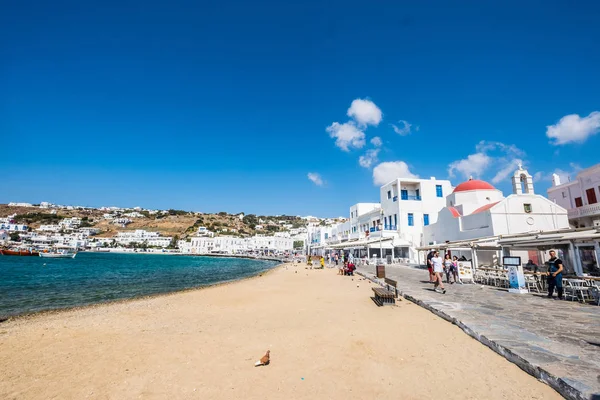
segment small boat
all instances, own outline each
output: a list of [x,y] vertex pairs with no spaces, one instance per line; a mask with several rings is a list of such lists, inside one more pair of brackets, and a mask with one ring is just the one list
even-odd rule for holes
[[0,249],[0,254],[6,256],[38,256],[40,253],[36,251],[28,250],[19,250],[21,249],[15,250],[8,250],[2,249],[1,251]]
[[75,258],[77,252],[71,252],[67,250],[55,250],[57,251],[47,252],[41,252],[40,251],[39,256],[43,258]]

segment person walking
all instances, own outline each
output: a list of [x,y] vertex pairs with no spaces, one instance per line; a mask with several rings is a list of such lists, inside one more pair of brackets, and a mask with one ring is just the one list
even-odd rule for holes
[[451,273],[453,277],[455,275],[452,273],[453,269],[453,265],[452,260],[449,253],[446,253],[443,264],[444,266],[444,270],[446,275],[446,279],[447,283],[453,284],[455,282],[450,282],[450,279]]
[[431,260],[435,255],[435,251],[433,250],[431,250],[427,256],[427,266],[429,274],[429,281],[430,283],[434,283],[435,279],[434,278],[433,265],[431,261]]
[[553,298],[554,289],[557,288],[557,299],[563,300],[562,273],[564,269],[562,260],[556,257],[556,253],[554,249],[549,251],[550,258],[548,262],[549,265],[547,275],[548,273],[548,298]]
[[454,283],[455,282],[459,282],[457,283],[463,284],[462,280],[460,279],[458,267],[458,260],[457,256],[453,256],[452,262],[453,266]]
[[[433,272],[435,277],[434,292],[440,292],[444,294],[446,293],[442,280],[442,274],[444,270],[443,267],[443,259],[439,255],[439,251],[436,251],[433,258],[432,256],[431,261],[433,268]],[[437,289],[439,285],[440,290]]]

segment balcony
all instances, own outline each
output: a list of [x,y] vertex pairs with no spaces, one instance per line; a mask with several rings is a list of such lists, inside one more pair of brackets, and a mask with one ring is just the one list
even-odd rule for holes
[[403,195],[401,196],[401,200],[408,200],[421,201],[421,196],[419,195],[410,195],[406,194],[408,195]]
[[585,205],[580,207],[568,210],[568,219],[583,217],[588,217],[596,215],[600,216],[600,202],[595,204]]
[[385,225],[384,228],[384,230],[396,231],[397,229],[397,225]]

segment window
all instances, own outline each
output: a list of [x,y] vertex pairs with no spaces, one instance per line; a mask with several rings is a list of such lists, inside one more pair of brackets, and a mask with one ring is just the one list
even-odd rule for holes
[[532,208],[531,204],[529,204],[525,203],[524,205],[524,209],[525,213],[530,213],[532,212]]
[[414,226],[414,217],[412,213],[408,213],[408,226]]
[[325,233],[324,236],[325,239],[328,239],[328,233]]
[[[566,198],[566,193],[564,190],[562,193],[562,198]],[[599,188],[600,190],[600,187]]]
[[582,204],[582,199],[581,197],[577,197],[573,200],[575,200],[575,206],[578,207],[582,207],[583,203]]
[[406,189],[402,189],[401,192],[401,199],[404,200],[408,200],[408,191]]
[[428,226],[429,224],[429,216],[428,214],[424,214],[423,216],[424,226]]
[[387,191],[387,199],[391,199],[391,191]]
[[397,214],[394,214],[394,225],[398,226],[397,225]]
[[443,194],[442,185],[436,185],[436,195],[438,198],[442,198],[443,196]]
[[593,204],[597,203],[596,195],[594,187],[586,190],[586,194],[588,202],[588,204]]
[[418,189],[416,189],[415,193],[417,201],[418,200],[420,200],[420,190]]
[[387,217],[384,217],[384,224],[386,228],[387,226]]

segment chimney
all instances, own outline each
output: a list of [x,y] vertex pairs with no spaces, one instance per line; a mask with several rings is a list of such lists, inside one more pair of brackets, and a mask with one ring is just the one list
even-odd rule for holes
[[553,186],[557,186],[561,184],[559,175],[553,172],[552,177]]

